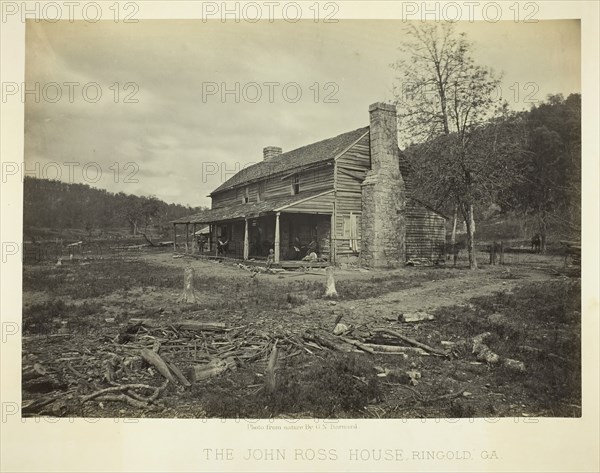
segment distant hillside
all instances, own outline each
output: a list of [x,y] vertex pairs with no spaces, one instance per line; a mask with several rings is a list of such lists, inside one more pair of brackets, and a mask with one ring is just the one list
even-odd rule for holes
[[62,235],[68,230],[73,234],[85,235],[91,237],[104,235],[110,232],[133,235],[143,232],[157,237],[168,235],[170,228],[169,221],[198,211],[202,208],[167,203],[155,197],[142,197],[120,192],[116,194],[103,189],[94,188],[84,184],[72,184],[51,180],[26,177],[24,181],[24,239],[41,238]]

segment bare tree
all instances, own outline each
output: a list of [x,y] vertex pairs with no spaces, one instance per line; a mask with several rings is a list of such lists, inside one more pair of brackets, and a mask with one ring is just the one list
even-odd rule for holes
[[486,179],[485,175],[493,174],[494,162],[506,151],[503,140],[508,129],[503,126],[502,133],[490,128],[489,123],[492,118],[508,112],[502,105],[499,90],[500,81],[491,70],[477,64],[473,57],[473,46],[463,33],[457,33],[452,23],[411,25],[407,27],[406,38],[401,48],[404,57],[392,66],[400,72],[399,83],[395,90],[400,117],[401,136],[411,136],[416,143],[424,143],[427,151],[422,154],[431,158],[426,164],[429,168],[420,177],[430,177],[419,181],[420,189],[442,203],[449,202],[461,213],[466,225],[470,268],[477,268],[475,253],[475,227],[474,206],[484,189],[491,184],[491,176]]

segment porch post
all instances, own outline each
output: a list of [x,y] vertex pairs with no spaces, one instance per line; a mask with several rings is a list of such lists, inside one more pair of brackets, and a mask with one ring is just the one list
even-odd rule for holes
[[214,231],[215,250],[215,256],[218,256],[218,246],[219,248],[217,233],[217,225],[214,225],[213,229]]
[[173,230],[174,234],[173,247],[174,253],[176,250],[176,240],[177,236],[176,229],[176,223],[173,223]]
[[192,253],[196,253],[197,248],[196,247],[196,225],[194,222],[192,225],[192,246],[191,244],[192,249]]
[[188,253],[189,249],[189,223],[186,223],[186,253]]
[[249,227],[248,220],[249,219],[245,218],[244,242],[243,259],[248,261],[249,257]]
[[331,215],[330,232],[330,249],[329,260],[330,264],[335,264],[336,260],[336,247],[337,245],[335,221],[335,209]]
[[280,212],[276,213],[275,231],[274,254],[274,261],[275,263],[279,263],[280,259]]

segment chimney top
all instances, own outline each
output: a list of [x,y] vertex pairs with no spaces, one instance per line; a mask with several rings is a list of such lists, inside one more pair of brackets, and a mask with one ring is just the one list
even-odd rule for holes
[[376,102],[378,103],[374,103],[369,106],[369,112],[372,112],[376,110],[381,110],[383,111],[396,113],[396,107],[394,104],[390,104],[381,102]]
[[263,161],[267,161],[276,157],[282,154],[282,148],[280,147],[273,146],[269,146],[264,148],[263,149]]

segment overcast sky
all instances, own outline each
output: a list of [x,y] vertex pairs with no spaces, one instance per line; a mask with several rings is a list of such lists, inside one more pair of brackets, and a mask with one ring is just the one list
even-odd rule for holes
[[[69,86],[61,85],[62,97],[55,104],[56,89],[48,85],[38,104],[30,94],[25,107],[25,159],[29,168],[40,162],[41,177],[55,177],[55,168],[46,165],[50,162],[60,163],[62,180],[69,181],[67,162],[77,162],[72,180],[86,183],[81,168],[87,163],[97,163],[103,173],[96,183],[96,165],[87,167],[87,182],[94,186],[141,195],[155,195],[168,202],[196,205],[210,205],[209,193],[241,166],[261,160],[264,146],[280,146],[286,151],[367,125],[369,103],[391,100],[395,71],[388,66],[399,58],[398,47],[403,39],[401,21],[341,21],[335,25],[309,22],[233,23],[170,20],[142,21],[136,24],[105,22],[26,23],[26,82],[39,84],[76,82],[72,104],[68,98]],[[476,43],[478,62],[504,74],[502,92],[515,109],[530,108],[524,97],[542,100],[550,93],[580,93],[580,22],[565,20],[534,23],[457,23],[457,27]],[[103,95],[95,104],[96,87],[87,87],[87,102],[82,96],[82,85],[98,83]],[[221,98],[222,85],[234,91],[236,82],[240,84],[240,103],[233,93]],[[131,92],[138,103],[123,103]],[[115,104],[115,82],[120,90]],[[295,103],[298,87],[303,94]],[[258,84],[263,97],[257,97]]]

